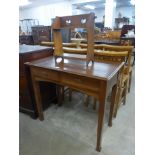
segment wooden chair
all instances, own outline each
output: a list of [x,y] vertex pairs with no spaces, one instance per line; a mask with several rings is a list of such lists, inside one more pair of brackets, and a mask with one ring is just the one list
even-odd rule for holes
[[[94,51],[94,55],[95,61],[100,61],[100,62],[104,61],[121,62],[123,61],[127,63],[126,64],[123,69],[121,75],[118,79],[119,79],[119,83],[117,87],[114,86],[112,92],[111,103],[109,117],[109,126],[112,126],[112,120],[113,112],[115,117],[116,117],[117,111],[120,104],[123,100],[124,105],[126,101],[127,87],[128,89],[129,79],[129,71],[131,59],[131,52],[132,47],[126,47],[128,46],[122,47],[113,46],[105,45],[96,45],[93,47],[97,48]],[[86,44],[81,44],[82,49],[77,49],[65,48],[65,51],[63,52],[75,53],[75,51],[79,53],[80,54],[85,54],[85,51],[83,51],[87,49],[83,48],[87,46]],[[89,101],[89,96],[85,95],[85,99],[84,103],[87,107],[89,104],[88,99]],[[72,89],[69,89],[69,100],[73,99],[72,98]],[[96,101],[98,101],[94,98],[93,110],[94,109],[96,109]],[[114,92],[116,88],[117,88],[117,96],[115,96]],[[102,50],[105,49],[106,49],[106,51]],[[115,104],[115,108],[114,110],[114,106]]]
[[[94,46],[94,50],[95,52],[99,50],[110,51],[118,51],[116,52],[123,51],[128,51],[132,55],[134,48],[134,46],[118,46],[114,45],[100,44],[95,44]],[[129,83],[128,88],[128,92],[130,92],[130,90],[132,79],[132,65],[130,65],[129,69],[127,66],[125,67],[126,69],[124,70],[125,74],[130,74],[129,75]],[[86,48],[87,46],[87,44],[81,44],[81,46],[80,44],[81,48]],[[98,59],[100,59],[99,56]],[[129,73],[128,73],[128,69],[129,71]],[[130,62],[131,63],[131,59]]]
[[[135,32],[135,25],[123,25],[122,29],[121,30],[121,34],[120,39],[121,37],[120,43],[121,45],[126,46],[134,46],[135,48],[135,37],[131,37],[123,39],[125,38],[122,37],[126,37],[125,36],[128,32],[128,30],[134,30],[134,34]],[[135,52],[134,50],[132,54],[133,58],[133,62],[132,65],[134,65],[135,61]]]
[[[128,75],[129,77],[129,78],[128,92],[130,92],[132,77],[132,71],[131,58],[134,48],[134,46],[121,46],[107,45],[104,44],[102,47],[103,47],[103,50],[108,51],[106,50],[111,51],[128,51],[130,55],[130,61],[128,58],[128,61],[126,62],[125,71],[124,69],[124,74]],[[127,63],[131,63],[129,65],[129,67]]]
[[[111,101],[109,117],[109,120],[108,125],[111,126],[112,126],[112,120],[113,114],[115,118],[119,107],[123,100],[123,104],[125,104],[126,100],[127,91],[129,80],[129,72],[131,57],[131,52],[129,51],[97,51],[94,53],[95,59],[95,61],[99,61],[101,62],[105,61],[120,62],[128,62],[127,66],[125,66],[122,70],[118,79],[118,83],[117,88],[113,88],[113,89],[117,89],[117,94],[113,94],[113,92],[112,90]],[[94,97],[94,106],[93,104],[94,110],[96,107],[96,100]]]
[[[118,95],[115,108],[114,113],[114,117],[116,117],[119,105],[123,100],[123,104],[124,104],[126,103],[126,99],[127,89],[129,93],[130,91],[132,73],[131,60],[131,55],[133,48],[133,46],[117,46],[101,44],[96,44],[98,45],[94,45],[94,53],[95,61],[99,61],[101,62],[107,60],[115,61],[122,60],[126,62],[126,63],[123,70],[123,75],[122,84],[120,88],[119,87],[119,91]],[[109,126],[112,126],[112,118],[113,110],[111,110],[109,120]],[[93,109],[96,109],[96,99],[94,99]],[[87,107],[89,103],[88,100],[89,97],[87,97],[85,104]],[[125,58],[124,59],[120,59],[119,56],[119,54],[124,54],[121,56]],[[123,52],[125,51],[128,53],[127,55]],[[87,45],[82,45],[82,47],[86,46]],[[112,95],[112,100],[113,100],[114,97]],[[110,105],[113,106],[113,104]],[[112,102],[114,101],[110,101]]]

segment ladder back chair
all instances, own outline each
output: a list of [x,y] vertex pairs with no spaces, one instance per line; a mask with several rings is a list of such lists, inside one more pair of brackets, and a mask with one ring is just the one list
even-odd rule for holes
[[[116,117],[117,112],[121,102],[125,103],[126,101],[126,97],[128,85],[128,75],[124,74],[125,68],[126,68],[125,65],[121,71],[120,76],[118,78],[118,83],[116,88],[116,86],[112,89],[117,89],[116,94],[113,93],[114,90],[112,90],[111,101],[109,117],[109,120],[108,125],[111,126],[112,126],[112,120],[113,114]],[[103,51],[99,50],[94,52],[95,61],[99,61],[102,62],[106,61],[117,62],[123,62],[128,61],[127,68],[128,69],[130,65],[131,53],[128,51]],[[96,107],[96,100],[94,97],[94,106],[93,104],[94,110]]]
[[[108,51],[106,50],[111,51],[128,51],[132,56],[133,49],[134,51],[134,46],[119,46],[113,45],[99,44],[95,44],[94,47],[94,52],[97,52],[99,50],[103,51],[101,50]],[[129,75],[129,79],[128,92],[130,92],[130,90],[132,79],[132,65],[130,65],[131,63],[131,56],[130,59],[128,62],[130,63],[129,66],[127,64],[125,67],[124,73],[128,75]],[[87,46],[87,44],[81,44],[81,46],[80,44],[81,48],[86,48]],[[102,57],[98,56],[98,60],[99,59]],[[98,55],[94,56],[97,57],[97,56]]]

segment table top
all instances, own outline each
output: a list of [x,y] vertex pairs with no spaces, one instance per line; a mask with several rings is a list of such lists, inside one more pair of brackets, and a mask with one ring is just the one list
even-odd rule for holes
[[49,47],[37,45],[26,45],[22,44],[24,45],[19,45],[19,53],[22,54],[36,52],[42,51],[43,50],[52,49],[52,47]]
[[[86,61],[85,60],[69,58],[64,58],[64,59],[63,63],[60,59],[61,62],[60,63],[56,62],[58,63],[55,62],[55,57],[53,56],[51,56],[49,57],[26,63],[27,65],[31,66],[35,66],[41,68],[55,70],[59,71],[83,76],[88,77],[104,80],[110,80],[118,71],[123,65],[125,63],[121,63],[103,62],[94,62],[93,65],[87,67],[86,65]],[[60,58],[56,59],[59,61]]]

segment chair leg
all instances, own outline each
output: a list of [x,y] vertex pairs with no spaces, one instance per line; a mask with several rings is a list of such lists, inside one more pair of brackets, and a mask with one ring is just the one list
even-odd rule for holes
[[119,105],[119,103],[122,97],[122,89],[124,88],[118,88],[118,89],[115,102],[114,113],[114,118],[116,118]]
[[131,85],[132,77],[132,72],[131,70],[129,77],[129,83],[128,92],[130,92]]
[[89,104],[89,95],[85,95],[84,97],[85,99],[84,103],[87,108]]
[[62,105],[63,95],[64,91],[64,87],[62,86],[57,86],[58,100],[58,106],[61,106]]
[[135,64],[135,52],[133,56],[134,58],[133,59],[132,66],[136,65]]
[[64,86],[60,86],[63,87],[61,89],[62,99],[64,102],[64,95],[65,97],[64,91],[65,93],[65,87]]
[[112,127],[112,121],[114,109],[114,107],[116,99],[117,89],[117,85],[114,85],[112,89],[111,103],[110,106],[109,119],[108,126],[111,127]]
[[72,101],[72,90],[73,89],[69,88],[69,101]]
[[126,98],[128,89],[129,81],[128,79],[125,83],[125,84],[124,88],[125,86],[124,91],[124,96],[123,105],[127,104],[126,103]]
[[93,109],[96,110],[96,106],[97,100],[98,99],[94,98]]

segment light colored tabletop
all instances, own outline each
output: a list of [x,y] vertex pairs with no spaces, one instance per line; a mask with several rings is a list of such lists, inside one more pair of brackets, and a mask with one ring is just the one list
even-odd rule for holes
[[51,47],[49,47],[37,45],[28,45],[22,44],[24,45],[19,45],[19,53],[21,54],[34,52],[38,52],[42,50],[51,49],[53,48]]

